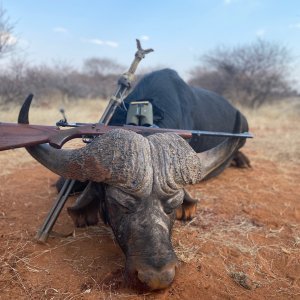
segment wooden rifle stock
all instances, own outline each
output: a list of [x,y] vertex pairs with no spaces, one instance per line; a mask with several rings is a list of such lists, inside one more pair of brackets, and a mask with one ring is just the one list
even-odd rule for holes
[[34,125],[26,124],[4,123],[0,122],[0,150],[6,150],[23,147],[27,147],[50,142],[49,141],[50,137],[58,133],[60,130],[59,128],[54,126]]
[[133,131],[139,134],[146,135],[157,133],[174,133],[179,135],[185,139],[189,139],[194,135],[202,136],[201,135],[209,136],[224,137],[253,138],[253,136],[248,133],[237,133],[215,132],[206,131],[186,130],[174,129],[158,128],[128,125],[120,126],[109,126],[102,124],[92,124],[76,127],[69,129],[62,130],[55,126],[33,125],[25,124],[3,123],[0,122],[0,151],[23,147],[28,147],[44,143],[48,143],[52,146],[59,149],[68,141],[72,139],[84,136],[96,136],[104,134],[115,129],[121,129]]

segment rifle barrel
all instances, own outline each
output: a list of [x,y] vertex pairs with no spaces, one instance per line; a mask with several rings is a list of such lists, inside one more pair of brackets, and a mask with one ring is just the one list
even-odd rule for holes
[[3,123],[0,122],[0,150],[7,150],[22,147],[32,146],[44,143],[50,143],[50,145],[56,148],[61,148],[67,141],[84,136],[96,136],[104,134],[115,129],[120,129],[129,130],[144,135],[158,133],[175,133],[186,139],[192,138],[193,135],[202,136],[228,137],[241,138],[250,138],[254,137],[248,132],[240,133],[214,132],[208,131],[186,130],[175,129],[157,128],[138,126],[127,125],[121,126],[109,126],[102,124],[92,124],[75,127],[70,129],[62,130],[55,126],[33,125],[25,124]]

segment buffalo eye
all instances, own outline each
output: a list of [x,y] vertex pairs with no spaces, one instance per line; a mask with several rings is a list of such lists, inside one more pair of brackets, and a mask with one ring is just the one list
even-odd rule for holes
[[168,215],[172,214],[174,211],[174,209],[169,207],[165,207],[164,210],[164,212]]
[[110,203],[115,209],[120,209],[125,213],[131,213],[135,212],[137,207],[137,203],[136,199],[132,196],[118,189],[115,189],[107,191],[106,196],[106,201]]

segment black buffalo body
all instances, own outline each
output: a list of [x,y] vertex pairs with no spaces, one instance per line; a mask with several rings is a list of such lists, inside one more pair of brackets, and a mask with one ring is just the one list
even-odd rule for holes
[[[154,124],[162,128],[215,131],[233,133],[237,109],[233,106],[223,97],[211,91],[196,87],[190,86],[181,79],[175,70],[169,69],[164,69],[148,74],[142,78],[132,92],[128,95],[124,101],[126,109],[120,106],[112,118],[110,125],[122,125],[126,123],[127,110],[131,101],[150,101],[153,106],[154,120]],[[199,137],[195,136],[188,142],[196,152],[203,152],[216,146],[222,142],[226,138],[203,136]],[[245,167],[249,166],[249,160],[237,150],[228,161],[221,165],[218,169],[211,173],[208,177],[212,177],[218,174],[233,160],[236,165],[240,167]],[[245,117],[241,114],[241,132],[248,132],[248,124]]]
[[[79,197],[75,205],[67,209],[76,226],[97,225],[99,216],[112,227],[116,238],[126,257],[126,273],[129,281],[138,280],[151,289],[161,289],[170,285],[174,278],[177,261],[171,242],[171,231],[175,218],[185,220],[194,217],[197,200],[190,196],[183,187],[188,184],[194,184],[211,176],[215,176],[233,161],[240,167],[249,165],[248,159],[239,150],[244,144],[246,140],[233,138],[229,139],[217,137],[193,137],[188,143],[175,134],[155,134],[145,137],[123,130],[117,130],[98,138],[82,149],[70,151],[52,149],[48,146],[39,146],[28,148],[29,153],[50,169],[62,176],[83,181],[88,179],[89,183]],[[184,82],[174,70],[165,69],[149,74],[142,78],[125,100],[127,109],[130,101],[151,101],[153,108],[155,125],[164,128],[235,132],[249,131],[247,121],[226,99],[207,90],[191,87]],[[126,123],[126,110],[120,106],[109,124],[113,125],[121,125]],[[57,185],[59,190],[64,179],[60,179]],[[82,185],[77,188],[82,190]]]

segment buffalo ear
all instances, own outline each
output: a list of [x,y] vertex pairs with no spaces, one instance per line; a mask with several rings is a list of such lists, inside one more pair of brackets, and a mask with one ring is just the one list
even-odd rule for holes
[[178,220],[182,220],[184,221],[193,219],[196,215],[196,211],[199,200],[195,198],[193,198],[189,192],[185,189],[184,190],[184,197],[182,205],[176,209],[176,219]]
[[184,189],[184,197],[183,201],[191,204],[195,204],[199,202],[200,201],[196,198],[193,198],[188,190],[184,188],[183,191]]
[[172,212],[180,206],[181,206],[184,200],[184,191],[183,189],[179,189],[175,194],[168,198],[168,200],[163,204],[164,206],[164,211],[168,214],[172,213]]

